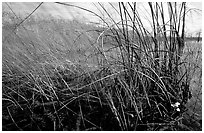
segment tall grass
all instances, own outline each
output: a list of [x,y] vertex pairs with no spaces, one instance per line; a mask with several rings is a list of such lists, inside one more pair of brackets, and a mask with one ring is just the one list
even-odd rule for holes
[[[92,11],[75,5],[57,2],[57,4],[74,7],[91,13],[103,21],[105,27],[95,27],[88,31],[81,30],[73,40],[67,38],[68,31],[63,31],[67,22],[59,24],[53,20],[55,30],[53,31],[53,35],[49,33],[47,41],[42,37],[29,37],[22,39],[20,34],[10,33],[15,35],[6,39],[7,43],[20,39],[20,43],[15,46],[3,46],[3,51],[8,51],[3,56],[3,111],[4,115],[3,122],[3,130],[193,130],[183,124],[184,115],[187,110],[186,105],[191,97],[190,86],[191,78],[189,67],[185,67],[191,63],[184,58],[185,36],[184,37],[185,29],[186,3],[148,3],[151,17],[150,21],[151,29],[146,29],[136,3],[127,3],[119,2],[116,8],[111,2],[110,5],[117,12],[120,19],[119,23],[100,2],[98,5],[108,17],[108,20]],[[168,15],[167,17],[163,7],[168,7]],[[180,103],[178,108],[174,107],[176,102]],[[26,34],[25,28],[23,31],[18,33]],[[37,30],[45,34],[44,30]],[[88,29],[92,26],[88,26],[83,29]],[[45,59],[41,57],[46,53]],[[7,54],[12,51],[17,53]],[[76,60],[75,56],[80,56]],[[24,43],[22,40],[28,40]],[[81,38],[82,42],[78,42]],[[80,45],[84,43],[87,45]],[[66,60],[70,58],[73,60]]]

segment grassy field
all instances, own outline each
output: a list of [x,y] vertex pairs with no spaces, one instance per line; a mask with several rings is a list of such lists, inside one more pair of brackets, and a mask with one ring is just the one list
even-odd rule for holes
[[[13,15],[9,13],[3,17],[2,38],[2,125],[3,130],[43,130],[54,131],[81,130],[85,131],[94,130],[130,130],[192,130],[202,130],[202,43],[195,40],[189,40],[184,42],[184,46],[182,54],[177,57],[179,49],[174,49],[173,44],[176,48],[181,43],[176,39],[176,34],[171,30],[172,38],[165,35],[158,37],[155,29],[155,36],[150,36],[140,27],[133,27],[127,30],[127,19],[121,24],[121,28],[107,28],[81,23],[75,20],[71,21],[52,18],[39,19],[30,17],[30,21],[26,21],[15,29],[16,19]],[[179,110],[174,106],[176,102],[180,103]],[[125,17],[128,13],[121,13],[121,17]],[[7,23],[8,18],[13,18],[11,22]],[[138,32],[143,34],[139,37]],[[120,8],[125,12],[125,8]],[[156,19],[152,22],[160,20]],[[164,46],[168,43],[168,47]]]
[[190,78],[190,89],[192,94],[192,98],[189,101],[187,105],[188,110],[187,113],[187,117],[191,117],[186,119],[190,121],[190,123],[194,123],[192,124],[188,124],[191,129],[191,130],[194,128],[189,125],[193,125],[194,127],[199,129],[199,124],[196,122],[202,122],[202,51],[201,53],[202,47],[202,42],[199,43],[195,41],[191,41],[186,44],[186,48],[183,50],[187,53],[182,56],[189,62],[190,62],[188,66]]

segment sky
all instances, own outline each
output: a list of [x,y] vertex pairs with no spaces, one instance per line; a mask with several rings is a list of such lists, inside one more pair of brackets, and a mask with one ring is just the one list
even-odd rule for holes
[[[52,16],[57,18],[68,19],[73,20],[71,19],[76,19],[80,21],[87,22],[92,22],[97,23],[101,22],[98,17],[95,16],[95,15],[83,10],[76,8],[72,6],[66,6],[54,3],[48,2],[46,2],[42,4],[42,6],[33,14],[46,19],[46,16]],[[190,2],[192,3],[187,3],[187,10],[189,10],[186,19],[186,32],[190,34],[195,34],[202,29],[202,3],[200,2]],[[113,7],[117,8],[119,4],[115,3],[111,3],[112,5],[108,3],[102,3],[101,2],[101,6],[98,3],[84,2],[85,3],[75,2],[67,2],[67,4],[69,4],[82,7],[91,11],[98,14],[107,20],[110,18],[104,11],[101,7],[104,6],[107,11],[111,14],[115,21],[119,22],[121,20],[118,16],[117,12]],[[10,10],[9,7],[18,15],[22,15],[24,17],[33,11],[39,4],[39,2],[19,2],[17,3],[11,2],[7,3],[3,3],[3,9]],[[149,14],[150,10],[148,4],[145,2],[141,2],[137,4],[138,12],[140,13],[143,20],[144,26],[145,24],[147,28],[151,28],[149,27],[150,25],[149,20],[151,19],[151,15]],[[164,7],[167,16],[168,16],[167,9],[169,9]]]

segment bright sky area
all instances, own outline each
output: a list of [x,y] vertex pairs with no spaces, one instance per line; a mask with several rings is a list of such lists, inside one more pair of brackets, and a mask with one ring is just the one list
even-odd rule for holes
[[[50,3],[43,3],[41,7],[34,14],[40,17],[48,16],[50,15],[58,18],[69,19],[75,19],[86,22],[90,22],[90,21],[99,23],[99,18],[95,16],[86,11],[70,6],[66,6],[54,3],[48,2]],[[200,2],[190,2],[192,3],[187,3],[187,10],[189,10],[186,19],[186,32],[191,34],[195,34],[202,29],[202,3]],[[8,6],[18,15],[20,14],[25,16],[32,12],[39,4],[39,3],[35,2],[24,3],[20,2],[16,3],[12,3],[8,2],[10,3],[3,3],[3,10],[5,9],[9,9]],[[76,5],[85,8],[98,14],[108,20],[109,17],[105,14],[101,7],[98,3],[94,3],[86,2],[82,3],[76,2],[69,2],[68,4]],[[137,4],[138,11],[143,18],[144,24],[144,25],[148,25],[148,20],[152,19],[151,18],[150,13],[149,15],[150,10],[148,5],[147,2],[141,2]],[[110,3],[113,4],[107,3],[101,3],[112,16],[115,20],[116,21],[120,21],[118,17],[116,12],[113,7],[118,8],[118,4],[116,3]],[[163,8],[167,10],[169,8]],[[168,13],[165,14],[168,16]]]

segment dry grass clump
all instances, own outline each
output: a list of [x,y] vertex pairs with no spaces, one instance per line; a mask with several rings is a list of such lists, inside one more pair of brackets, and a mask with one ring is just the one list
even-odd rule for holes
[[[84,32],[77,36],[78,40],[83,33],[83,39],[90,43],[91,49],[88,49],[85,45],[72,50],[79,56],[83,53],[88,54],[82,58],[87,61],[66,61],[66,56],[59,55],[62,51],[58,47],[47,45],[46,49],[50,49],[46,61],[41,61],[37,60],[33,63],[34,54],[25,53],[17,58],[4,55],[2,82],[3,96],[3,130],[103,130],[191,130],[183,119],[187,109],[186,105],[191,97],[190,84],[190,77],[188,64],[186,58],[182,56],[185,45],[184,40],[186,8],[186,3],[148,3],[151,15],[152,34],[144,26],[137,8],[137,3],[118,3],[118,14],[121,20],[117,23],[115,20],[104,6],[99,3],[99,5],[108,16],[113,25],[111,25],[104,19],[95,13],[86,9],[80,7],[74,6],[81,9],[92,13],[102,19],[106,26],[95,30],[92,37],[89,32]],[[167,4],[169,12],[167,19],[163,8]],[[65,41],[68,40],[62,32],[59,33]],[[26,68],[26,63],[32,67],[31,61],[36,67]],[[69,6],[73,6],[65,3],[57,3]],[[9,51],[8,46],[4,46],[5,50]],[[37,55],[37,47],[33,53]],[[31,58],[25,58],[27,54]],[[98,36],[94,37],[97,31]],[[10,64],[11,59],[14,63]]]

